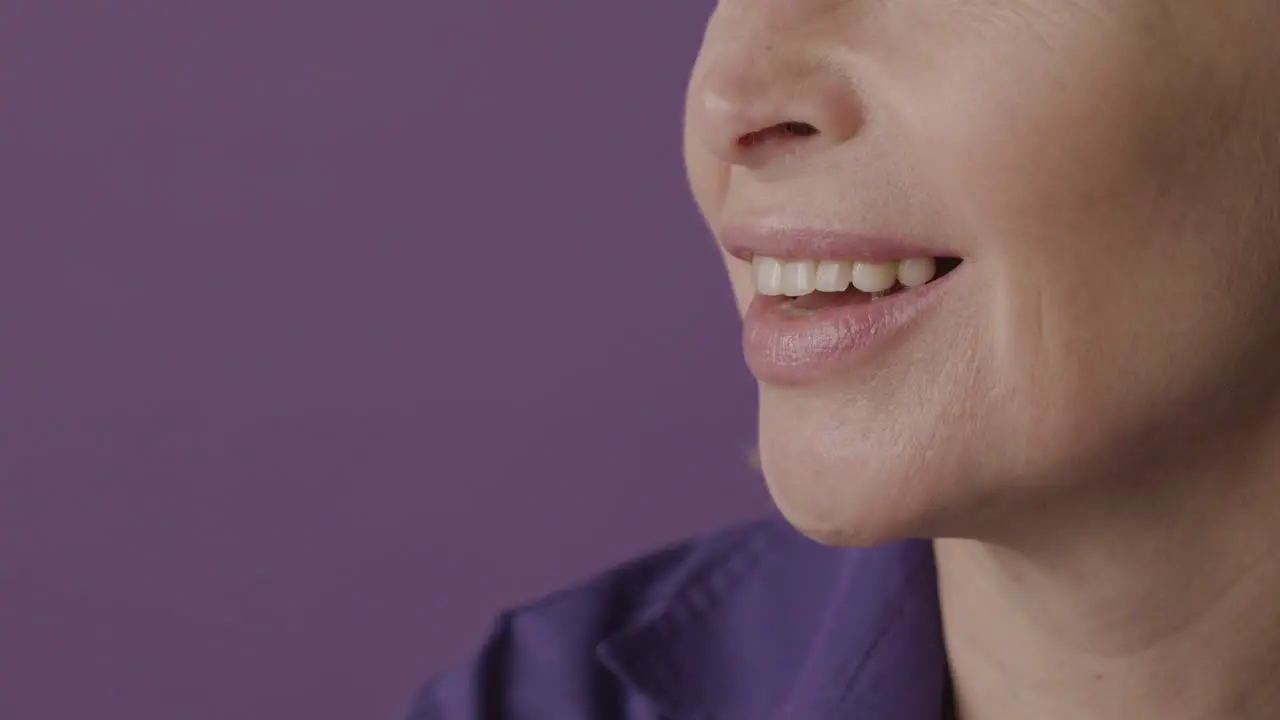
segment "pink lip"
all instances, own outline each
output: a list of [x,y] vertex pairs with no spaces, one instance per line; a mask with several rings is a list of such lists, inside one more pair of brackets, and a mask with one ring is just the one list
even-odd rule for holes
[[814,381],[865,362],[873,351],[902,336],[913,323],[942,302],[958,276],[965,274],[968,263],[964,263],[943,277],[921,287],[898,292],[883,298],[830,307],[802,316],[793,315],[784,310],[784,297],[756,295],[746,313],[743,328],[744,355],[751,373],[761,382],[779,385],[796,385]]
[[[744,318],[743,336],[744,352],[749,368],[759,381],[783,385],[804,384],[867,360],[872,351],[901,336],[914,322],[942,301],[958,276],[966,273],[967,261],[943,277],[922,287],[904,290],[883,298],[833,306],[802,315],[786,311],[784,297],[756,295]],[[962,257],[952,249],[918,244],[899,239],[805,229],[774,229],[757,226],[723,229],[718,240],[732,256],[748,261],[758,255],[784,260],[797,259],[886,262],[918,257]]]
[[872,262],[885,262],[917,257],[961,257],[955,250],[943,247],[923,245],[896,238],[830,231],[812,228],[798,228],[751,226],[725,227],[716,235],[728,254],[748,262],[756,255],[785,260],[803,259]]

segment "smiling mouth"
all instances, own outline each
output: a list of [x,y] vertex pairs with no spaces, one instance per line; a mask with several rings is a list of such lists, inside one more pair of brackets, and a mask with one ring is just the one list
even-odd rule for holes
[[964,259],[956,257],[920,257],[876,263],[823,260],[783,260],[757,255],[751,262],[756,291],[760,295],[773,297],[785,313],[801,316],[829,308],[871,302],[887,297],[910,292],[944,277],[962,264]]

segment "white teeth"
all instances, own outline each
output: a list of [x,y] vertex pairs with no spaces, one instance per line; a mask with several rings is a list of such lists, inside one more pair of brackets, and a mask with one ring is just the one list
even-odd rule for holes
[[775,296],[783,294],[783,263],[776,259],[758,256],[753,259],[753,268],[755,277],[757,292],[763,295]]
[[904,288],[914,288],[927,284],[937,276],[936,261],[931,257],[916,257],[893,262],[871,263],[828,260],[784,260],[756,255],[752,261],[754,278],[757,292],[762,295],[800,297],[816,292],[843,292],[851,286],[860,291],[874,295],[887,294],[898,285]]
[[897,271],[897,280],[903,287],[912,288],[924,285],[933,279],[936,273],[936,265],[934,259],[930,257],[912,258],[900,262]]
[[886,291],[893,287],[897,280],[897,263],[855,263],[852,272],[852,285],[863,292],[874,293]]
[[852,275],[852,263],[847,262],[829,261],[824,260],[819,263],[817,267],[815,286],[818,291],[829,292],[843,292],[850,286]]
[[783,267],[783,286],[784,294],[793,297],[808,295],[815,291],[815,281],[818,262],[806,260],[804,261],[790,261],[785,263]]

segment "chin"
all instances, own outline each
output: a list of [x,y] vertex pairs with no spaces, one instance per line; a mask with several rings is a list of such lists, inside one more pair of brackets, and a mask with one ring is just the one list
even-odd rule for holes
[[[977,510],[986,503],[976,502],[989,462],[979,462],[984,458],[980,417],[956,409],[970,407],[948,392],[920,392],[920,388],[885,374],[879,382],[859,383],[855,392],[832,384],[807,389],[760,386],[758,439],[760,467],[775,506],[798,531],[821,544],[845,546],[869,546],[906,538],[939,537],[976,530]],[[941,386],[954,389],[958,385],[948,382]]]
[[949,473],[898,457],[867,453],[859,460],[850,456],[815,458],[808,445],[800,446],[762,439],[761,468],[773,501],[785,519],[804,535],[821,544],[836,546],[871,546],[901,539],[942,535],[947,522],[946,486],[955,484]]

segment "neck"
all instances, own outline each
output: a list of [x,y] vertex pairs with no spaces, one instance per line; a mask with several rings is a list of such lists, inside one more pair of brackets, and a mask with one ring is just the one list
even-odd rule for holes
[[1220,448],[1215,462],[1181,463],[1183,471],[1140,482],[1113,483],[1090,498],[1051,503],[1053,517],[1038,517],[1034,528],[982,540],[936,540],[940,596],[959,715],[962,720],[1167,718],[1171,720],[1248,720],[1280,717],[1280,687],[1274,681],[1280,666],[1280,452],[1262,459],[1253,443],[1251,453],[1243,447]]

